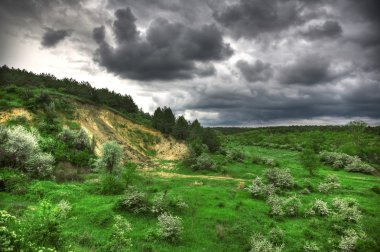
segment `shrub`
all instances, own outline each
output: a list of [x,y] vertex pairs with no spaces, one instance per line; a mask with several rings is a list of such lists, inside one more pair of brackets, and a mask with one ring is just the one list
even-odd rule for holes
[[270,206],[271,208],[269,214],[272,216],[276,216],[280,217],[285,215],[285,213],[283,207],[283,203],[281,198],[275,195],[272,195],[268,197],[267,202]]
[[237,149],[229,149],[231,150],[227,150],[226,157],[227,159],[231,161],[244,162],[244,161],[246,157],[245,153]]
[[106,172],[110,174],[116,173],[120,167],[121,160],[122,150],[118,143],[115,141],[107,141],[109,142],[105,142],[102,146],[102,156],[97,159],[96,166],[97,168]]
[[267,184],[269,185],[264,184],[261,178],[260,177],[256,177],[256,178],[252,180],[252,184],[247,187],[246,190],[251,193],[252,197],[255,198],[263,197],[266,198],[275,193],[275,187],[271,184]]
[[118,194],[122,193],[125,188],[125,185],[121,179],[117,176],[106,174],[102,176],[100,181],[101,187],[101,193],[106,194]]
[[342,236],[340,241],[338,247],[341,251],[347,252],[354,251],[357,245],[358,240],[361,239],[365,238],[365,236],[366,236],[364,232],[358,232],[353,229],[347,229],[344,233],[344,235]]
[[274,245],[270,240],[261,234],[259,233],[255,233],[251,236],[250,241],[250,252],[278,252],[282,251],[283,245],[279,246]]
[[320,248],[318,246],[315,241],[306,241],[303,247],[304,251],[307,252],[315,252],[320,251]]
[[271,243],[277,246],[281,246],[283,244],[285,235],[283,230],[277,227],[273,228],[272,228],[269,233],[269,239]]
[[344,199],[334,198],[332,204],[334,206],[335,214],[334,212],[335,217],[339,220],[356,223],[362,218],[362,214],[360,210],[359,209],[359,205],[355,199],[349,198]]
[[105,250],[108,251],[116,252],[121,251],[130,251],[132,246],[132,241],[130,237],[130,233],[132,230],[130,223],[123,217],[117,214],[114,218],[114,224],[112,227],[112,232],[107,244],[105,247]]
[[294,180],[292,175],[291,174],[289,169],[281,170],[283,169],[275,168],[268,168],[265,173],[267,177],[269,182],[273,184],[275,187],[282,188],[292,188],[294,184]]
[[376,172],[374,168],[368,164],[362,161],[359,157],[355,156],[351,156],[343,153],[331,152],[324,151],[320,153],[320,155],[321,161],[332,166],[337,169],[342,169],[343,167],[346,171],[353,172],[359,172],[369,174]]
[[305,170],[306,169],[308,171],[310,176],[314,176],[316,174],[318,167],[319,164],[318,163],[319,160],[317,154],[311,149],[307,149],[303,150],[300,156],[301,163]]
[[344,169],[345,170],[351,172],[358,172],[367,174],[371,174],[375,172],[375,169],[371,166],[368,164],[357,160],[347,165]]
[[38,142],[38,134],[34,131],[30,132],[20,125],[15,127],[7,128],[1,128],[0,133],[0,164],[4,165],[8,165],[12,167],[28,173],[29,174],[34,177],[47,177],[51,175],[53,168],[54,158],[49,154],[41,152]]
[[28,173],[33,177],[47,177],[51,175],[53,171],[53,169],[54,159],[52,155],[47,153],[39,152],[30,157],[25,164],[27,173]]
[[319,199],[316,199],[311,208],[308,212],[309,216],[310,215],[327,216],[328,215],[330,211],[327,205],[327,202],[324,201]]
[[195,163],[191,165],[191,167],[194,171],[199,170],[215,170],[216,167],[214,162],[207,153],[203,153],[195,159]]
[[289,216],[297,216],[302,205],[302,204],[299,198],[295,195],[292,196],[287,198],[282,202],[282,204],[283,208],[286,215]]
[[166,193],[159,193],[154,196],[154,197],[152,201],[152,205],[151,210],[154,214],[161,214],[165,212],[168,212],[173,209],[174,210],[182,210],[188,208],[188,205],[183,201],[179,198],[169,197],[170,196]]
[[163,213],[158,218],[158,224],[157,235],[161,238],[166,240],[170,242],[176,242],[180,240],[183,232],[182,220],[180,217],[169,215],[171,214]]
[[42,201],[36,208],[27,210],[25,214],[21,223],[21,228],[22,232],[28,240],[42,246],[55,248],[56,249],[62,248],[63,244],[62,231],[62,223],[64,219],[67,215],[71,208],[54,205],[47,201]]
[[149,209],[147,196],[142,192],[138,191],[135,187],[130,187],[126,190],[125,194],[122,199],[120,199],[117,203],[117,208],[121,210],[123,210],[137,214],[146,212]]
[[257,164],[259,164],[271,167],[278,167],[279,165],[277,161],[271,158],[269,158],[258,156],[254,156],[252,160],[252,163]]
[[330,192],[330,191],[334,189],[338,189],[340,187],[340,183],[338,178],[334,175],[328,175],[323,183],[320,183],[318,186],[318,191],[326,194]]

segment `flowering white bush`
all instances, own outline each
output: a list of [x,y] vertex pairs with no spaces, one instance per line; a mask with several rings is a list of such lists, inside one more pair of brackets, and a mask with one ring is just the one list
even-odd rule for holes
[[299,211],[302,205],[302,204],[299,198],[295,195],[292,196],[285,199],[284,199],[282,203],[284,211],[287,216],[295,216],[299,214]]
[[123,217],[119,215],[116,215],[114,219],[114,224],[112,227],[112,231],[111,236],[107,245],[106,246],[106,250],[109,251],[116,251],[114,252],[123,251],[130,251],[130,250],[132,246],[132,241],[130,237],[130,233],[132,230],[132,228],[129,222]]
[[328,175],[325,180],[326,181],[318,185],[318,191],[324,193],[328,194],[331,190],[335,189],[337,189],[340,187],[340,183],[337,177],[333,175]]
[[315,241],[306,241],[303,247],[304,251],[307,252],[315,252],[320,251],[320,248],[318,246]]
[[334,198],[332,204],[334,206],[335,212],[334,214],[336,218],[349,222],[357,223],[362,217],[362,213],[359,209],[359,205],[355,199],[349,198],[344,199]]
[[27,173],[28,173],[35,177],[46,177],[50,175],[53,171],[54,158],[51,154],[47,153],[40,152],[35,154],[28,159],[25,164]]
[[191,168],[194,170],[215,170],[216,167],[214,162],[207,153],[203,153],[195,159],[195,163],[191,165]]
[[22,171],[24,171],[35,177],[46,177],[52,174],[53,168],[54,158],[49,154],[41,152],[38,143],[38,135],[35,130],[29,131],[20,125],[15,127],[7,128],[2,128],[0,134],[0,155],[0,163],[14,167]]
[[251,247],[249,251],[252,252],[278,252],[282,251],[283,247],[283,245],[279,246],[274,245],[270,240],[261,234],[259,233],[255,233],[251,236],[250,243],[250,247]]
[[285,215],[285,213],[283,207],[283,203],[280,197],[279,197],[275,195],[272,195],[268,197],[267,202],[271,207],[270,211],[270,215],[273,216],[278,216],[280,217]]
[[171,242],[176,242],[180,240],[183,232],[182,220],[180,217],[169,215],[171,214],[163,213],[158,218],[158,226],[157,233],[160,238],[167,240]]
[[252,184],[247,187],[246,190],[251,193],[252,197],[257,198],[261,197],[266,198],[275,193],[276,189],[272,184],[264,184],[264,183],[260,177],[256,177],[256,178],[252,180]]
[[364,239],[366,236],[364,232],[360,231],[358,232],[353,229],[349,229],[345,231],[343,236],[342,236],[340,241],[338,247],[341,251],[348,252],[354,251],[356,247],[357,243],[359,239]]
[[313,215],[326,216],[330,213],[330,211],[328,207],[327,202],[324,201],[319,199],[316,199],[312,206],[312,207],[308,212],[309,215]]
[[266,173],[265,173],[270,183],[272,183],[275,187],[282,188],[289,188],[293,187],[294,183],[294,180],[292,175],[291,174],[289,169],[270,168],[266,170]]
[[320,154],[320,159],[325,163],[331,165],[335,168],[338,169],[342,169],[343,167],[346,171],[353,172],[358,172],[370,174],[374,172],[375,170],[373,167],[366,163],[362,161],[359,157],[355,156],[351,156],[343,153],[332,152],[322,151]]
[[139,191],[133,187],[130,187],[125,193],[124,197],[118,202],[118,206],[121,210],[125,210],[136,214],[146,212],[148,209],[148,201],[146,196],[145,193]]

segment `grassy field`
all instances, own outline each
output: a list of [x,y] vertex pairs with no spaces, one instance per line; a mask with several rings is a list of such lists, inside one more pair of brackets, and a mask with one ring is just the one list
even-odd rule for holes
[[[149,171],[139,172],[139,178],[134,180],[134,185],[150,195],[165,191],[172,195],[180,196],[189,206],[185,211],[174,213],[183,219],[184,233],[181,241],[174,244],[153,238],[149,234],[154,233],[158,220],[153,214],[133,214],[115,210],[114,206],[120,195],[109,196],[98,193],[98,174],[89,174],[83,183],[58,183],[51,181],[32,181],[28,186],[27,194],[23,195],[0,192],[0,209],[4,209],[15,215],[21,215],[24,209],[29,206],[33,207],[43,198],[56,204],[63,199],[69,201],[73,208],[68,219],[64,221],[62,233],[67,244],[73,251],[88,251],[100,249],[109,237],[114,215],[121,214],[132,224],[131,238],[133,243],[132,251],[249,251],[249,240],[252,233],[257,232],[267,235],[274,226],[285,231],[284,241],[284,251],[302,251],[306,240],[314,240],[322,251],[331,250],[339,237],[332,227],[334,223],[330,217],[305,217],[304,213],[294,217],[273,218],[269,216],[269,207],[263,199],[253,199],[247,191],[242,188],[240,178],[247,186],[252,178],[262,175],[266,167],[251,163],[252,156],[256,155],[273,158],[279,162],[281,168],[289,168],[295,179],[296,185],[294,189],[283,191],[283,195],[299,194],[302,202],[301,213],[305,212],[316,198],[331,202],[334,197],[353,197],[359,202],[363,217],[360,224],[367,235],[366,241],[361,244],[361,251],[375,251],[379,249],[380,240],[378,236],[380,224],[379,212],[380,206],[380,195],[370,190],[374,186],[380,184],[380,177],[334,170],[326,166],[321,166],[316,177],[310,178],[299,162],[299,152],[250,146],[238,146],[246,155],[245,162],[224,162],[222,172],[194,172],[178,161],[167,162],[161,161]],[[301,194],[305,178],[315,185],[322,181],[327,174],[335,174],[341,182],[341,187],[328,195],[316,192],[305,195]],[[223,155],[215,153],[212,158],[222,164]],[[159,177],[157,171],[169,173],[173,176]],[[225,176],[236,179],[211,178]],[[169,162],[172,169],[166,168]],[[180,174],[190,175],[185,177]]]

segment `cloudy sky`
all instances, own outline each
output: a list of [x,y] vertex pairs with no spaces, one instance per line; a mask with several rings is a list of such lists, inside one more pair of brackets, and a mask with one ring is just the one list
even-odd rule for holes
[[124,94],[130,94],[144,111],[151,112],[158,106],[170,106],[177,115],[182,114],[188,119],[198,118],[205,125],[247,126],[301,124],[342,124],[354,119],[363,119],[372,124],[380,124],[380,3],[376,0],[214,0],[1,0],[0,5],[0,65],[21,68],[38,73],[51,73],[60,78],[71,77],[81,81],[87,81],[96,87],[105,87]]

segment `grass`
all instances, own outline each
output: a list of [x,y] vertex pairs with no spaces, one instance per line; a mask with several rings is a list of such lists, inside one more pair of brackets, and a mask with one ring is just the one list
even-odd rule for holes
[[[183,220],[183,224],[185,229],[182,241],[177,244],[171,244],[165,241],[149,239],[148,233],[154,231],[158,220],[152,215],[138,215],[114,211],[113,207],[120,195],[108,196],[97,193],[96,174],[92,174],[84,183],[68,183],[60,184],[50,181],[33,181],[29,186],[29,193],[25,195],[16,195],[0,192],[0,208],[19,215],[27,205],[32,206],[44,198],[56,203],[63,199],[69,201],[73,207],[70,217],[64,224],[63,235],[74,251],[83,251],[96,250],[107,241],[113,221],[113,217],[117,214],[122,214],[133,226],[132,238],[134,246],[133,251],[242,251],[247,250],[250,235],[255,231],[266,235],[272,227],[279,227],[285,231],[285,251],[301,251],[305,240],[314,240],[323,250],[331,248],[330,244],[326,243],[326,237],[334,237],[335,233],[331,229],[331,221],[327,218],[313,218],[300,216],[296,218],[282,218],[278,219],[268,216],[269,207],[264,200],[252,199],[246,190],[237,189],[237,181],[200,179],[204,185],[194,185],[195,180],[199,182],[200,178],[162,178],[155,176],[149,176],[136,182],[137,186],[151,195],[157,192],[167,191],[174,195],[181,196],[190,207],[182,213],[178,214]],[[302,169],[298,160],[298,152],[258,147],[242,146],[243,150],[248,156],[244,163],[231,162],[224,165],[228,175],[238,178],[251,178],[257,175],[261,175],[265,167],[259,165],[251,164],[250,159],[254,154],[273,158],[279,161],[281,167],[286,167],[290,169],[297,183],[301,187],[304,179],[308,179],[315,185],[322,181],[324,176],[333,173],[340,179],[342,187],[331,194],[327,195],[316,192],[302,196],[303,209],[307,209],[316,197],[330,202],[335,197],[354,197],[360,203],[364,216],[362,221],[364,229],[376,244],[368,251],[375,251],[379,246],[380,242],[378,236],[380,221],[378,214],[380,207],[380,196],[372,191],[371,187],[380,183],[380,177],[340,171],[335,171],[328,167],[321,166],[317,177],[309,178],[307,172]],[[175,169],[167,172],[186,173],[191,173],[182,165],[174,161]],[[284,192],[289,195],[302,189],[297,187],[294,191]],[[216,161],[222,157],[216,153],[213,157]],[[166,164],[171,162],[163,161],[160,164]]]

